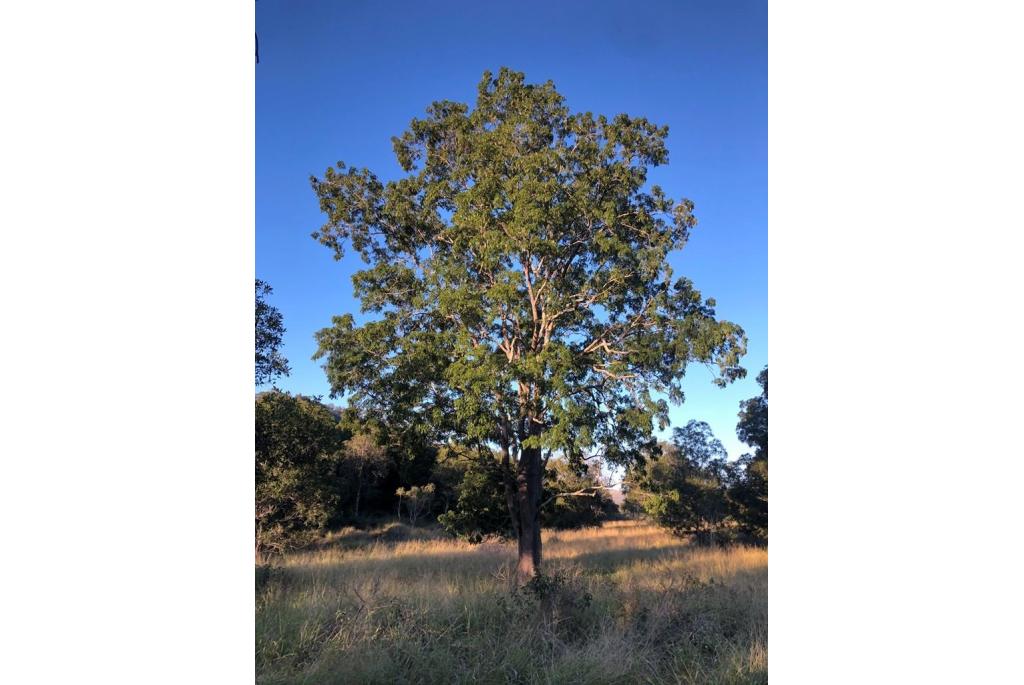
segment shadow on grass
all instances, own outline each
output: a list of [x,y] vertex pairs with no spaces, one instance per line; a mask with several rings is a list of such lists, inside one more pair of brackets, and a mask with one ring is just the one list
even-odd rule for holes
[[564,556],[553,553],[549,558],[553,561],[576,562],[588,569],[607,572],[611,572],[621,567],[643,562],[651,562],[677,556],[682,551],[689,547],[685,541],[678,544],[646,549],[629,548],[617,549],[601,549],[573,554]]
[[667,544],[650,545],[649,536],[637,533],[628,533],[613,538],[570,540],[557,540],[545,545],[544,552],[552,557],[568,557],[599,553],[605,551],[633,550],[633,551],[662,549],[677,551],[690,546],[686,540],[676,539],[671,543]]
[[[373,535],[373,542],[368,546],[355,543],[366,539],[359,532],[338,537],[319,547],[317,551],[337,551],[338,555],[315,563],[301,563],[279,567],[276,574],[286,584],[354,582],[358,583],[381,579],[403,582],[416,582],[428,577],[458,581],[496,577],[508,572],[515,562],[514,545],[489,542],[478,545],[461,547],[445,546],[435,550],[425,549],[413,550],[403,549],[402,543],[411,541],[406,537],[412,529],[391,532],[405,539],[389,540]],[[600,542],[588,540],[561,540],[545,547],[545,566],[552,570],[565,565],[579,565],[585,572],[603,575],[614,573],[620,569],[680,559],[687,565],[683,553],[702,550],[685,539],[664,546],[647,548],[629,547],[602,547]],[[749,569],[751,579],[759,578],[763,570],[736,568],[725,574],[717,574],[718,579],[745,577]],[[423,537],[415,541],[439,540],[434,531],[422,530]]]
[[416,580],[431,575],[455,577],[478,576],[487,576],[514,562],[514,551],[509,548],[493,546],[483,549],[453,550],[432,552],[408,553],[393,556],[375,557],[354,556],[323,564],[287,566],[280,569],[281,577],[289,582],[304,582],[342,577],[354,580],[364,580],[377,577],[388,576],[401,579]]
[[350,527],[332,533],[308,546],[304,551],[349,551],[368,548],[374,545],[396,545],[400,543],[412,541],[421,542],[448,539],[437,526],[414,527],[394,522],[390,522],[386,524],[366,529]]

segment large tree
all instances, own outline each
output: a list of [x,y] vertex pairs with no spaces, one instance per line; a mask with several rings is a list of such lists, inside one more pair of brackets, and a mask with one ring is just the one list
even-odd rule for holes
[[740,326],[716,319],[713,299],[704,299],[687,278],[674,278],[666,258],[683,246],[696,223],[689,200],[674,201],[647,180],[648,168],[667,163],[666,127],[620,113],[613,118],[570,112],[552,83],[526,84],[523,75],[503,68],[496,77],[487,71],[480,82],[475,108],[453,101],[437,101],[392,144],[405,176],[384,183],[368,169],[348,168],[342,161],[311,182],[328,221],[313,235],[341,259],[348,244],[370,265],[352,278],[364,312],[376,314],[360,325],[347,313],[317,335],[333,394],[351,393],[351,401],[399,426],[428,425],[491,458],[491,446],[499,451],[504,493],[519,539],[518,577],[523,583],[540,570],[541,544],[539,520],[544,466],[554,452],[575,464],[598,456],[614,464],[630,464],[654,447],[651,424],[667,425],[668,401],[682,402],[681,380],[690,363],[707,364],[720,386],[746,374],[738,364],[747,342]]

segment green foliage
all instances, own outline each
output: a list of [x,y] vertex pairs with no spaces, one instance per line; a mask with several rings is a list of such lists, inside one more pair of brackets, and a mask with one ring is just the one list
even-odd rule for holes
[[258,395],[256,401],[256,474],[257,548],[266,553],[277,552],[306,543],[329,528],[395,513],[396,485],[409,472],[423,480],[411,486],[419,493],[428,477],[437,451],[420,443],[402,441],[395,434],[379,430],[373,423],[357,420],[352,412],[328,406],[313,398],[292,395],[277,390]]
[[737,425],[737,436],[744,442],[754,448],[754,458],[767,460],[768,452],[768,367],[767,366],[758,374],[757,381],[762,388],[762,392],[759,396],[740,402],[739,421]]
[[725,525],[729,510],[728,490],[732,471],[727,461],[727,453],[706,423],[691,420],[685,427],[674,429],[672,444],[662,445],[660,457],[648,463],[645,470],[635,479],[633,497],[638,494],[642,508],[652,519],[681,535],[692,535],[698,543],[724,542],[728,537]]
[[768,371],[767,365],[756,378],[763,389],[761,395],[742,402],[737,431],[739,438],[755,449],[754,453],[745,455],[739,461],[738,472],[730,492],[734,516],[743,531],[753,540],[767,542],[768,530]]
[[430,482],[435,485],[434,510],[437,515],[446,513],[457,502],[459,495],[459,487],[463,479],[468,464],[450,456],[449,446],[442,446],[438,451],[438,457],[430,475]]
[[324,529],[333,512],[348,494],[345,480],[338,477],[344,466],[342,447],[348,435],[340,427],[330,411],[316,400],[275,390],[257,396],[255,409],[256,543],[258,553],[280,552],[289,546],[299,544]]
[[597,453],[612,464],[631,464],[652,448],[651,429],[668,421],[668,404],[657,395],[682,402],[682,378],[692,362],[718,367],[717,385],[746,375],[739,362],[747,341],[740,326],[716,319],[713,299],[703,297],[688,279],[672,275],[668,254],[683,247],[696,222],[690,200],[672,200],[658,185],[648,185],[648,168],[667,163],[666,127],[623,114],[611,118],[570,111],[552,83],[526,84],[523,74],[503,68],[496,76],[487,71],[480,82],[475,107],[451,101],[435,102],[392,143],[405,176],[385,182],[367,169],[349,168],[342,162],[310,181],[328,221],[312,235],[341,259],[347,247],[355,250],[369,266],[353,275],[354,292],[372,318],[358,325],[351,314],[335,317],[332,326],[319,332],[317,358],[323,359],[333,395],[350,393],[353,406],[400,432],[429,428],[439,440],[453,439],[471,446],[498,445],[505,456],[502,477],[475,471],[468,492],[488,484],[500,490],[519,475],[530,481],[531,493],[519,500],[536,515],[540,452],[560,453],[574,465]]
[[358,511],[360,516],[366,515],[372,518],[395,513],[397,509],[396,488],[420,486],[428,482],[437,459],[437,449],[430,439],[429,433],[416,427],[396,427],[383,422],[378,416],[359,411],[357,407],[350,406],[339,411],[339,420],[343,426],[354,434],[373,436],[373,442],[384,454],[378,455],[371,469],[361,474],[357,470],[353,476],[362,485]]
[[388,435],[388,456],[394,470],[394,477],[400,485],[408,487],[426,484],[430,479],[438,457],[438,449],[418,431],[404,435]]
[[592,632],[600,616],[593,608],[593,596],[580,576],[561,569],[550,574],[538,574],[522,586],[517,588],[508,596],[502,598],[499,603],[511,624],[531,625],[547,648],[555,644],[570,644],[580,642]]
[[461,479],[455,487],[456,499],[453,505],[444,513],[438,516],[438,521],[448,533],[477,542],[490,535],[506,537],[512,533],[510,514],[504,494],[501,472],[497,461],[472,460],[451,463],[448,468],[461,470]]
[[269,284],[257,279],[255,283],[255,381],[257,386],[272,382],[276,377],[289,375],[290,371],[287,361],[279,351],[285,330],[281,313],[274,307],[266,302],[265,298],[274,292]]
[[756,459],[746,454],[739,462],[740,471],[730,491],[733,515],[742,530],[752,542],[767,542],[768,532],[768,459]]
[[[437,519],[450,534],[473,540],[479,540],[488,535],[507,536],[510,532],[509,512],[501,480],[499,457],[495,455],[488,459],[450,459],[438,464],[432,479],[438,484],[436,492],[439,498],[448,497],[450,505]],[[544,526],[559,529],[573,529],[598,525],[619,513],[618,509],[601,487],[602,481],[596,467],[579,474],[563,459],[553,459],[548,465],[543,496],[547,504],[541,509],[540,520]],[[573,496],[556,497],[556,493],[577,493]]]
[[[545,498],[549,498],[549,502],[541,511],[541,521],[544,526],[559,529],[573,529],[599,525],[604,521],[618,514],[618,508],[602,487],[604,483],[599,470],[596,466],[586,469],[582,475],[572,468],[565,460],[556,459],[549,462],[545,478]],[[559,493],[574,493],[569,496],[554,496]]]

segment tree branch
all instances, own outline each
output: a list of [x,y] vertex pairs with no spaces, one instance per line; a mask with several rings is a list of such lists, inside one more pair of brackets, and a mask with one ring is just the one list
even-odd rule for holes
[[612,490],[621,485],[621,482],[613,485],[601,485],[589,486],[573,492],[556,493],[541,503],[540,508],[542,508],[559,497],[584,496],[595,497],[598,490]]

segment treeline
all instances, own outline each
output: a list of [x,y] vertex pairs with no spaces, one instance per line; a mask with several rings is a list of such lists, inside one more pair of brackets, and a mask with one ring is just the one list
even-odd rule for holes
[[674,429],[672,442],[661,443],[659,455],[628,476],[625,507],[627,511],[645,514],[678,534],[692,536],[696,542],[704,544],[723,544],[736,541],[759,544],[767,543],[768,530],[767,372],[766,366],[757,379],[762,388],[761,395],[742,403],[737,433],[754,451],[731,463],[724,448],[705,422],[691,421],[684,427]]
[[[256,465],[256,553],[262,556],[308,543],[327,530],[396,515],[413,525],[434,520],[451,534],[476,542],[487,536],[516,537],[517,529],[501,454],[477,441],[471,446],[437,440],[437,428],[425,417],[395,426],[352,408],[339,408],[314,397],[293,395],[276,389],[256,395],[255,441]],[[758,376],[762,394],[741,403],[736,435],[753,449],[737,461],[728,461],[726,451],[706,423],[694,421],[674,430],[672,440],[640,451],[640,458],[626,469],[621,482],[625,498],[621,511],[611,498],[609,484],[597,461],[566,460],[548,451],[543,466],[539,521],[542,528],[574,528],[592,526],[616,515],[647,516],[681,535],[707,545],[734,542],[767,542],[767,432],[767,366]],[[279,349],[285,330],[280,312],[264,299],[273,291],[266,283],[256,280],[256,382],[267,383],[290,372]],[[606,453],[618,447],[609,443]]]
[[[276,389],[256,396],[255,438],[256,468],[256,554],[274,553],[309,542],[325,530],[346,525],[358,525],[386,516],[397,516],[413,525],[435,520],[451,534],[478,541],[486,536],[512,536],[514,528],[503,492],[498,454],[482,459],[480,453],[449,444],[434,445],[422,432],[395,433],[369,418],[322,402],[319,398],[293,395]],[[619,510],[602,488],[606,485],[596,464],[580,474],[562,460],[551,459],[545,474],[546,497],[550,499],[542,514],[542,525],[555,528],[571,528],[596,525]]]
[[[395,433],[378,422],[313,398],[273,390],[256,396],[256,542],[258,554],[274,553],[309,541],[326,530],[396,515],[413,525],[434,520],[450,533],[476,542],[487,536],[514,537],[515,526],[505,499],[498,453],[487,455],[457,445],[432,443],[427,430]],[[767,541],[767,367],[758,376],[763,394],[742,403],[737,433],[754,451],[731,463],[724,448],[705,422],[690,421],[623,478],[624,504],[621,512],[609,495],[608,483],[595,462],[576,471],[565,461],[554,456],[546,464],[541,522],[544,527],[572,528],[596,525],[621,513],[646,516],[699,543],[720,544],[736,541],[763,543]]]

